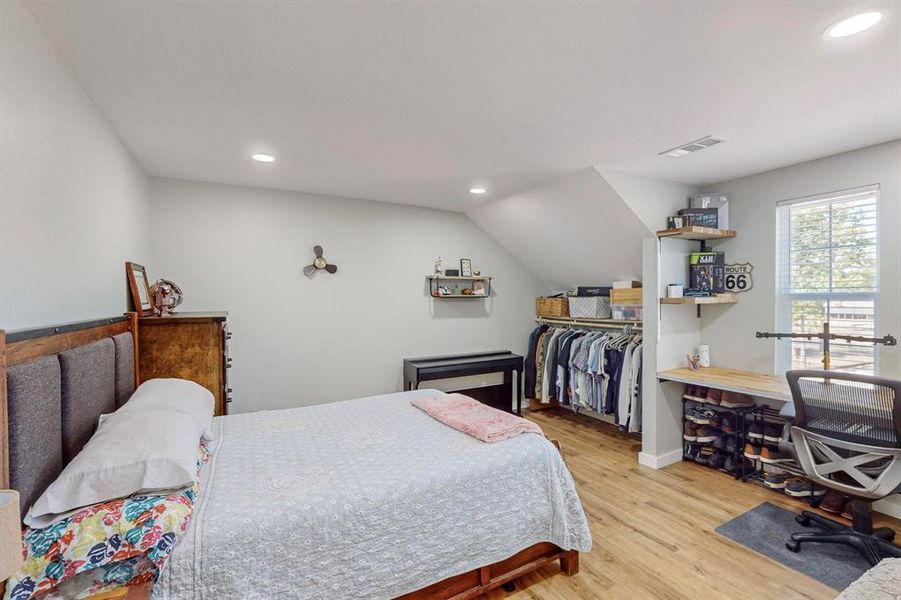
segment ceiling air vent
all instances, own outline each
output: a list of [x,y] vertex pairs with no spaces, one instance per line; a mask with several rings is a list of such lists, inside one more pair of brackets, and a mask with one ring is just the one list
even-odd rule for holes
[[723,139],[708,135],[704,137],[685,144],[657,153],[661,156],[667,156],[677,158],[683,157],[695,152],[723,143]]

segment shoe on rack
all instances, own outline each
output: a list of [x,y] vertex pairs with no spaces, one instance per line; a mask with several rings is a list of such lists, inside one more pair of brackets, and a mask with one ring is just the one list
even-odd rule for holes
[[696,444],[687,442],[685,442],[684,447],[684,458],[694,461],[698,455],[700,447]]
[[761,448],[762,447],[749,443],[745,445],[743,453],[746,458],[753,460],[757,460],[760,458]]
[[710,443],[715,441],[719,436],[719,431],[714,428],[707,426],[699,426],[696,431],[696,441],[700,443]]
[[825,488],[815,484],[806,478],[798,477],[787,480],[784,490],[786,494],[795,497],[818,497],[823,496],[828,492]]
[[753,440],[762,440],[764,436],[764,428],[762,424],[754,422],[756,423],[751,423],[748,427],[747,437]]
[[723,450],[728,454],[733,454],[736,448],[736,441],[733,436],[725,435],[727,436],[722,436],[726,441]]
[[705,408],[701,405],[686,413],[685,418],[690,421],[696,424],[705,425],[711,424],[717,413],[709,408]]
[[735,468],[733,456],[728,452],[725,457],[723,468],[727,471],[733,473],[735,472]]
[[707,395],[704,401],[710,404],[719,405],[721,404],[722,391],[718,389],[709,388],[707,391]]
[[725,455],[721,452],[718,451],[711,455],[708,461],[708,466],[718,469],[723,468],[725,460]]
[[698,426],[695,424],[690,422],[686,422],[684,426],[683,435],[683,439],[689,441],[697,441],[697,434]]
[[794,459],[790,454],[768,446],[764,446],[760,452],[760,460],[769,464],[792,461]]
[[723,391],[720,405],[726,408],[740,408],[753,407],[755,404],[752,398],[749,396],[735,392],[727,391]]
[[773,424],[768,424],[764,426],[763,439],[767,442],[773,443],[775,444],[779,443],[782,439],[783,428],[781,426]]
[[715,451],[711,448],[707,447],[701,447],[698,454],[695,458],[695,462],[703,465],[707,466],[711,457],[712,457]]
[[775,489],[784,489],[788,480],[788,476],[784,474],[769,474],[764,478],[764,483],[768,488]]
[[687,384],[683,394],[683,398],[687,400],[697,400],[696,386],[692,384]]
[[690,399],[700,402],[706,402],[707,389],[702,386],[694,385],[692,387]]
[[734,417],[730,414],[722,414],[720,426],[724,432],[729,433],[734,433],[735,429],[735,421]]
[[713,442],[713,447],[720,450],[724,450],[726,448],[727,438],[729,436],[719,435]]
[[839,492],[830,489],[827,493],[818,507],[827,512],[834,514],[842,514],[848,502],[848,498]]

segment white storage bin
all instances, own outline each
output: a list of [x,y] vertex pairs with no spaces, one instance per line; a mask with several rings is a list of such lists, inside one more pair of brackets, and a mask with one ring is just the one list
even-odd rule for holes
[[569,297],[569,317],[574,318],[611,319],[611,309],[608,297],[600,296],[593,296],[591,297]]
[[641,321],[642,319],[642,305],[611,305],[612,318],[616,320]]

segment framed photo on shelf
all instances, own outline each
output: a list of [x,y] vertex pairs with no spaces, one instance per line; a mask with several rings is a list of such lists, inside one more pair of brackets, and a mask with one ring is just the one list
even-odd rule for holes
[[131,262],[126,262],[126,274],[129,287],[136,312],[144,316],[153,315],[154,311],[151,299],[149,284],[144,266]]
[[460,275],[463,277],[472,277],[472,266],[471,259],[465,258],[460,259]]

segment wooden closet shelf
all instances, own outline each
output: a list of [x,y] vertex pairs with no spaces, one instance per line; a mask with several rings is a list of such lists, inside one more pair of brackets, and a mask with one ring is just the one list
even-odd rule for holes
[[722,293],[715,296],[701,297],[691,297],[671,298],[665,297],[660,299],[661,304],[682,304],[695,305],[718,304],[734,304],[738,302],[738,298],[736,294],[732,293]]
[[671,238],[698,241],[735,238],[738,233],[734,230],[720,229],[698,226],[687,226],[681,228],[660,230],[656,233],[658,238]]

